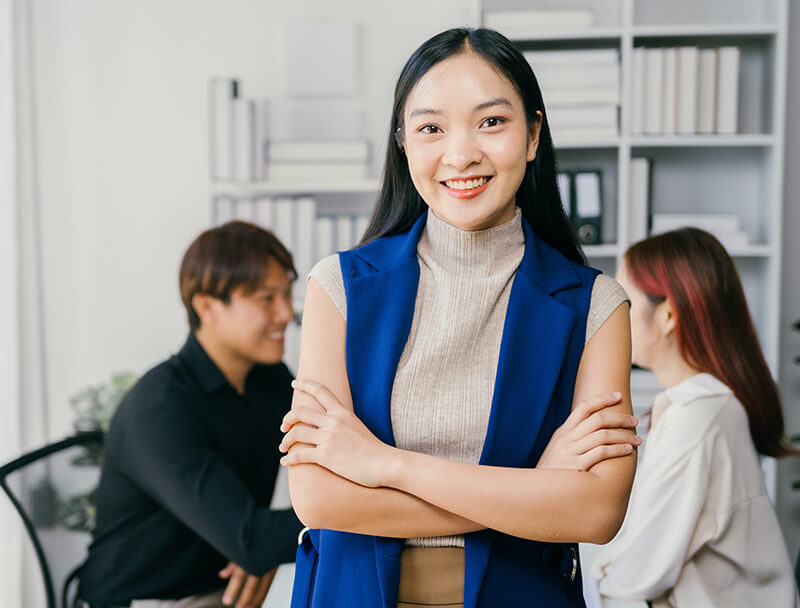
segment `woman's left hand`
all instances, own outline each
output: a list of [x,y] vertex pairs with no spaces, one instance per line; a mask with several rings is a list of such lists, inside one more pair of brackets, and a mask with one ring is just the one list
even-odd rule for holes
[[[280,461],[283,466],[312,463],[322,466],[347,479],[366,487],[380,487],[391,456],[392,448],[375,437],[353,412],[344,406],[328,388],[321,384],[310,380],[296,380],[291,384],[294,388],[315,398],[325,411],[321,412],[307,407],[294,407],[283,419],[281,430],[285,435],[278,449],[286,453]],[[298,445],[295,449],[291,449],[294,444],[309,444]]]

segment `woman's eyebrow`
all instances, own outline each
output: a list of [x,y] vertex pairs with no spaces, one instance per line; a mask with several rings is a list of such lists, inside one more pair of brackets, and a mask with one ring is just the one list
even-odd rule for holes
[[[493,106],[502,105],[512,108],[513,107],[510,101],[503,97],[498,97],[482,103],[475,106],[474,111],[479,111]],[[419,115],[426,114],[442,115],[444,111],[428,108],[417,108],[410,113],[409,120]]]

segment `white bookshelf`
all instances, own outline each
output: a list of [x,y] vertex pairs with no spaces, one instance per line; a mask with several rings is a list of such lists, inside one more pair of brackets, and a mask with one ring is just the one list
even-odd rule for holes
[[[788,0],[557,0],[478,0],[475,10],[481,17],[486,10],[558,8],[593,8],[596,26],[578,30],[517,32],[511,37],[523,51],[612,48],[619,49],[621,74],[620,132],[618,139],[602,142],[570,142],[559,146],[557,132],[554,136],[560,168],[599,167],[603,170],[605,215],[603,244],[584,247],[591,264],[613,274],[630,242],[632,212],[629,190],[631,158],[651,158],[651,212],[674,212],[735,213],[748,233],[751,244],[729,250],[739,270],[765,355],[774,376],[778,371],[780,325],[781,225],[783,214],[783,191]],[[741,49],[737,135],[634,135],[630,134],[632,58],[634,47],[683,46],[711,47],[733,45]],[[659,389],[648,372],[637,372],[632,379],[632,390],[642,397]],[[775,461],[764,459],[764,471],[770,494],[774,501],[777,483]]]

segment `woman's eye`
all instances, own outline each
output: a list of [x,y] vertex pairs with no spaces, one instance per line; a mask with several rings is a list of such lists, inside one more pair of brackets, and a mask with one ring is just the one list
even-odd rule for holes
[[503,118],[497,117],[491,117],[484,120],[481,126],[489,128],[498,126],[504,122],[505,122]]
[[419,129],[419,132],[427,134],[434,134],[439,132],[439,128],[437,126],[433,125],[425,125]]

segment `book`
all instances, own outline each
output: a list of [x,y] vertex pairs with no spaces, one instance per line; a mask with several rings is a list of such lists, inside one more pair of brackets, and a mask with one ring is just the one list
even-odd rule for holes
[[591,27],[594,23],[594,14],[592,10],[579,8],[573,9],[539,9],[517,10],[492,10],[484,12],[484,27],[495,29],[502,31],[536,30],[560,28],[582,28]]
[[715,127],[717,76],[717,66],[718,54],[717,49],[703,49],[699,51],[698,72],[697,117],[697,123],[696,132],[702,134],[714,134]]
[[583,125],[602,126],[609,126],[616,129],[617,123],[618,110],[616,106],[612,105],[584,105],[575,107],[565,106],[555,106],[548,109],[547,112],[548,120],[553,127],[570,127]]
[[294,261],[298,276],[297,291],[301,296],[305,291],[305,283],[314,261],[314,245],[317,205],[315,198],[306,196],[295,199],[295,242]]
[[535,70],[540,66],[585,66],[598,64],[603,65],[619,65],[619,49],[580,49],[578,50],[527,51],[522,54]]
[[727,46],[718,48],[718,80],[716,104],[716,133],[730,135],[737,134],[739,73],[740,59],[740,48],[733,46]]
[[274,217],[273,232],[290,253],[294,254],[296,245],[295,228],[295,209],[293,199],[286,197],[281,197],[274,200]]
[[253,221],[258,225],[264,228],[271,230],[274,225],[274,206],[273,199],[266,197],[257,199],[254,203],[254,207],[255,209]]
[[694,226],[710,232],[733,233],[739,233],[740,227],[738,216],[731,214],[673,213],[653,213],[651,233],[656,234],[673,230],[688,226]]
[[255,121],[254,126],[254,178],[257,180],[262,180],[266,178],[265,164],[266,160],[266,146],[269,136],[269,127],[270,105],[268,100],[254,100],[255,107],[254,116]]
[[645,100],[646,80],[645,62],[646,49],[641,47],[633,48],[632,59],[631,93],[630,133],[637,135],[644,133]]
[[210,170],[212,179],[222,181],[232,179],[234,171],[233,167],[234,141],[234,123],[233,102],[238,96],[238,83],[235,79],[225,78],[212,78],[209,83],[209,116],[211,140],[210,145]]
[[233,101],[234,123],[234,172],[233,177],[234,181],[246,182],[255,181],[255,103],[249,99],[238,98]]
[[551,133],[555,146],[576,142],[580,143],[615,140],[618,136],[616,127],[609,125],[598,126],[588,125],[580,125],[582,126],[561,127],[551,128]]
[[609,87],[619,87],[620,81],[620,64],[603,64],[601,65],[578,65],[538,67],[535,72],[536,77],[542,89],[545,90],[560,88]]
[[223,224],[234,219],[235,219],[235,199],[231,197],[224,197],[218,196],[213,199],[212,207],[213,219],[215,225]]
[[337,252],[334,238],[334,223],[332,217],[322,216],[318,216],[316,220],[315,231],[314,256],[316,261],[322,259]]
[[663,48],[663,98],[662,121],[661,133],[668,135],[677,134],[678,63],[678,52],[677,47]]
[[696,133],[697,125],[696,121],[697,109],[697,88],[699,51],[697,47],[690,46],[678,48],[678,79],[677,126],[677,132],[684,135]]
[[363,238],[369,223],[370,216],[366,215],[360,215],[355,217],[355,240],[356,244],[360,243]]
[[336,250],[339,251],[347,250],[352,248],[355,240],[354,233],[353,218],[348,215],[341,215],[336,217],[335,222],[336,246]]
[[575,87],[571,88],[563,87],[549,88],[542,91],[543,98],[547,109],[557,106],[588,105],[619,105],[621,101],[621,95],[619,86],[612,86],[608,87],[595,87],[579,88]]
[[648,231],[648,224],[650,204],[650,169],[651,163],[648,158],[632,158],[630,162],[630,189],[629,198],[630,202],[629,223],[629,239],[631,243],[635,243],[646,238]]
[[267,156],[270,162],[356,162],[366,163],[369,159],[369,146],[367,141],[313,141],[271,140],[267,147]]
[[661,48],[647,48],[645,58],[644,128],[643,133],[648,134],[662,134],[663,101],[664,63],[664,54]]
[[267,167],[267,179],[276,181],[299,180],[317,181],[322,180],[360,180],[367,179],[369,169],[365,163],[352,162],[340,163],[284,163],[268,162]]

